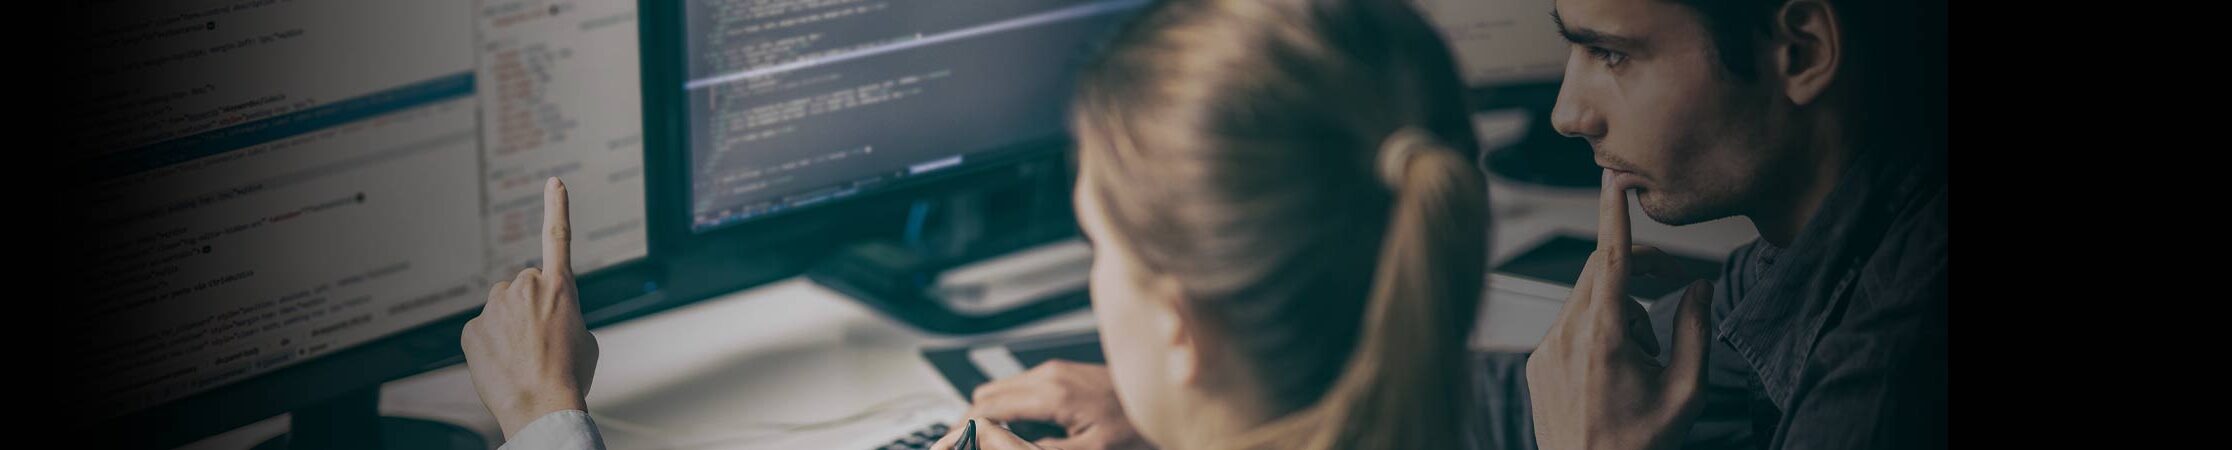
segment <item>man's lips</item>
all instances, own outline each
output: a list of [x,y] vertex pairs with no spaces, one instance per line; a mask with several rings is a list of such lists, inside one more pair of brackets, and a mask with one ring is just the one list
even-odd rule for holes
[[1636,188],[1640,188],[1643,180],[1641,176],[1633,172],[1610,167],[1603,167],[1607,172],[1611,174],[1612,181],[1622,189]]

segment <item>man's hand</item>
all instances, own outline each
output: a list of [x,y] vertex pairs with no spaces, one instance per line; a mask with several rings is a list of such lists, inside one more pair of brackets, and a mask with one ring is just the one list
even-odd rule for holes
[[1630,450],[1671,448],[1679,444],[1700,408],[1709,331],[1710,284],[1700,280],[1689,287],[1677,313],[1668,364],[1661,365],[1653,356],[1658,346],[1648,327],[1646,313],[1627,296],[1626,279],[1631,273],[1664,272],[1657,261],[1633,262],[1635,256],[1652,256],[1654,249],[1638,255],[1630,242],[1626,186],[1617,185],[1607,172],[1601,197],[1598,248],[1592,255],[1558,319],[1528,362],[1527,374],[1538,445],[1549,450],[1609,449]]
[[[1016,376],[990,382],[980,386],[974,392],[970,417],[985,418],[1001,422],[1020,421],[1048,422],[1064,427],[1068,437],[1042,439],[1035,444],[1043,447],[1070,450],[1146,450],[1152,449],[1127,420],[1117,398],[1106,366],[1056,360],[1044,363]],[[981,435],[986,427],[981,422],[978,427]]]
[[597,340],[585,329],[570,268],[568,198],[564,185],[554,177],[546,183],[541,268],[525,268],[515,279],[494,284],[481,315],[465,324],[461,342],[471,376],[480,398],[497,418],[507,439],[531,422],[548,413],[565,410],[587,410],[584,399],[592,380],[598,356]]

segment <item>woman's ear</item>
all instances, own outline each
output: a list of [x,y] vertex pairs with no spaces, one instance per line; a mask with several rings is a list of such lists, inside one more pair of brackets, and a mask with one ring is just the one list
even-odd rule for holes
[[1166,349],[1163,356],[1167,379],[1179,385],[1198,386],[1202,381],[1206,353],[1200,333],[1202,324],[1180,285],[1174,278],[1164,275],[1155,275],[1144,291],[1153,299],[1149,303],[1149,321],[1157,341]]

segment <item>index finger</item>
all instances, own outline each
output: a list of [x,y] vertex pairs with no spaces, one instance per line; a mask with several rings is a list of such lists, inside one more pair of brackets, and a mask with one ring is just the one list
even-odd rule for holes
[[545,208],[545,215],[543,227],[542,260],[542,272],[552,274],[570,274],[570,229],[568,205],[569,201],[567,191],[564,185],[559,179],[552,177],[546,183],[544,192]]
[[1003,421],[1034,421],[1061,422],[1059,415],[1064,411],[1057,395],[1045,389],[1037,389],[1030,386],[996,385],[989,383],[972,393],[973,401],[965,415],[972,417],[980,417]]
[[1619,302],[1633,302],[1627,298],[1627,282],[1632,243],[1628,211],[1626,186],[1619,184],[1614,171],[1607,169],[1603,175],[1600,199],[1598,249],[1590,262],[1600,264],[1589,300],[1591,304],[1583,309],[1597,321],[1595,326],[1603,328],[1600,332],[1619,333],[1627,326],[1624,319],[1626,311]]
[[1599,250],[1617,252],[1617,256],[1624,257],[1630,251],[1631,239],[1626,187],[1617,183],[1618,179],[1614,175],[1614,171],[1607,169],[1603,172],[1598,229],[1598,238]]

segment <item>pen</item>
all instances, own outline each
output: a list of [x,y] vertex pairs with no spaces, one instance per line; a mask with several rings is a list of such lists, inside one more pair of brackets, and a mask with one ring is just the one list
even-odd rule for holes
[[956,444],[954,450],[980,450],[975,438],[976,430],[976,424],[974,420],[970,420],[961,437]]

